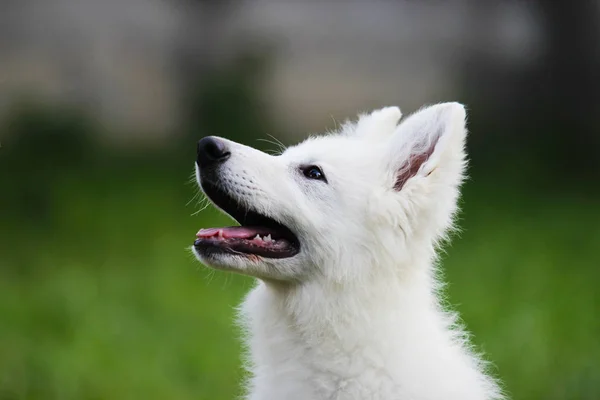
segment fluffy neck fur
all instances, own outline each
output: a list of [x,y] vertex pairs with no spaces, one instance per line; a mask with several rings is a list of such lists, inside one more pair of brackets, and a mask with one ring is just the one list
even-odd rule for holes
[[316,280],[296,285],[260,282],[250,293],[240,309],[241,319],[247,333],[250,377],[248,400],[278,399],[371,399],[375,400],[406,399],[446,399],[477,400],[501,398],[495,383],[483,373],[481,361],[471,353],[465,335],[455,323],[454,315],[443,311],[438,300],[435,270],[429,257],[422,262],[411,261],[411,265],[394,269],[403,272],[394,276],[373,276],[359,285],[324,284]]

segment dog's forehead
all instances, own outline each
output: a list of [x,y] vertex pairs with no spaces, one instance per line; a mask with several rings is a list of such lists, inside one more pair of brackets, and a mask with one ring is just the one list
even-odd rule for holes
[[284,154],[288,160],[302,163],[307,162],[312,162],[325,161],[330,163],[341,162],[347,163],[348,159],[354,159],[362,153],[368,152],[370,146],[368,142],[364,140],[359,140],[358,138],[332,134],[328,135],[312,137],[302,142],[295,146],[288,148]]

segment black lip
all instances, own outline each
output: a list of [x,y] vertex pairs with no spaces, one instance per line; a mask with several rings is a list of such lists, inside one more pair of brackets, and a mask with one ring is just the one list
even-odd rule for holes
[[240,253],[247,255],[255,255],[267,258],[281,259],[282,258],[288,258],[298,253],[298,249],[297,246],[290,245],[280,249],[266,248],[255,245],[250,241],[243,239],[224,239],[217,240],[209,238],[196,239],[193,246],[204,254],[218,253],[227,252],[225,253],[240,255]]
[[199,238],[195,240],[194,245],[196,249],[205,252],[225,252],[233,254],[252,254],[268,258],[289,258],[299,253],[300,245],[298,238],[289,228],[273,219],[258,213],[251,209],[245,207],[224,191],[219,184],[207,179],[201,179],[201,186],[203,191],[212,202],[236,220],[241,226],[256,227],[263,227],[273,232],[273,238],[284,239],[289,244],[285,249],[281,248],[266,248],[254,245],[249,240],[241,239],[224,239],[217,240],[214,238]]

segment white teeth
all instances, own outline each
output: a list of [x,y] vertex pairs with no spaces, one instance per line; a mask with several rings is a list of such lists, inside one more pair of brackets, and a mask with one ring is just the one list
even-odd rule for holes
[[252,239],[254,240],[263,241],[269,243],[267,242],[271,242],[274,240],[270,237],[272,236],[269,234],[266,236],[262,237],[258,234]]
[[221,240],[223,237],[223,231],[221,228],[218,232],[218,236]]
[[254,240],[263,241],[269,243],[275,241],[272,239],[270,234],[266,235],[267,236],[262,237],[258,234],[252,239]]

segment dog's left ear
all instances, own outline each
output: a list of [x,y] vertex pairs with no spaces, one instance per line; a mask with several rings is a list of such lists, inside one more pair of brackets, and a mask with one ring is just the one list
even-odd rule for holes
[[391,135],[397,127],[398,122],[401,118],[402,114],[399,108],[395,106],[381,108],[368,114],[359,115],[359,118],[354,129],[356,135],[371,139],[383,138]]
[[451,174],[460,180],[465,160],[464,147],[466,132],[466,112],[464,106],[458,103],[441,103],[422,109],[405,119],[396,129],[391,140],[390,146],[392,165],[395,175],[394,189],[400,191],[408,181],[415,177],[427,177],[437,169]]

